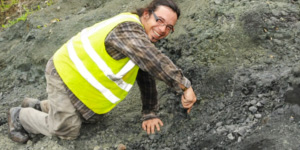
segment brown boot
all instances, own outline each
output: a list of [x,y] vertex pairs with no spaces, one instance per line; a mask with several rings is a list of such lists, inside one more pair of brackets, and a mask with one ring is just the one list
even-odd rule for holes
[[30,98],[25,98],[22,103],[21,106],[22,107],[31,107],[37,110],[41,111],[41,108],[40,101],[36,99]]
[[29,137],[28,135],[22,126],[19,120],[19,115],[21,108],[22,107],[13,107],[7,112],[7,116],[9,129],[9,139],[10,137],[13,141],[21,143],[26,143],[28,141]]

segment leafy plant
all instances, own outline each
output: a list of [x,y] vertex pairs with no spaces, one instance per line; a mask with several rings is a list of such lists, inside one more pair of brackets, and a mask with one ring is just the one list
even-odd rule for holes
[[46,4],[49,6],[51,6],[53,4],[53,0],[49,0],[45,2],[47,3]]
[[[22,15],[17,18],[12,20],[8,20],[8,23],[0,25],[2,26],[2,28],[6,28],[10,27],[15,24],[19,22],[20,21],[26,21],[28,15],[34,12],[35,11],[37,11],[41,9],[40,5],[38,5],[36,10],[30,9],[30,10],[25,6],[21,7],[26,11]],[[4,1],[1,1],[1,11],[3,11],[3,13],[6,9],[7,10],[14,5],[19,3],[19,0],[11,0],[9,4],[5,4]],[[51,0],[51,4],[54,2]],[[5,10],[3,9],[4,7],[5,9]]]
[[14,5],[19,3],[19,0],[11,0],[10,3],[9,2],[8,4],[4,2],[8,2],[10,1],[1,0],[0,6],[1,10],[1,12],[4,12],[10,8]]
[[7,24],[1,26],[4,28],[7,28],[19,22],[20,21],[26,21],[28,15],[32,13],[33,11],[34,10],[30,10],[24,6],[23,7],[24,11],[25,9],[25,13],[16,19],[12,20],[9,20]]

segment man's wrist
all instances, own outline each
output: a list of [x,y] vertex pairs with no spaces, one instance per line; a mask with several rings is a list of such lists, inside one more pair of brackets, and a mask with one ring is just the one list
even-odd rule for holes
[[184,86],[186,85],[180,84],[180,88],[184,93],[189,87]]
[[184,92],[189,88],[185,87],[181,90]]
[[159,116],[154,113],[151,113],[147,114],[143,114],[143,115],[141,119],[142,121],[151,120],[149,119],[159,118]]

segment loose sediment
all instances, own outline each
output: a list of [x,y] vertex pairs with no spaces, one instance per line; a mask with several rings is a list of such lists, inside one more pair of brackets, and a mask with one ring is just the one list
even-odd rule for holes
[[148,135],[141,129],[141,104],[139,91],[136,85],[125,100],[111,112],[104,116],[100,122],[95,124],[85,124],[78,139],[71,141],[61,140],[55,137],[47,137],[40,135],[32,135],[32,139],[27,144],[22,145],[12,142],[7,135],[6,111],[11,107],[19,105],[24,97],[33,97],[41,100],[47,98],[45,87],[44,69],[47,61],[59,47],[71,37],[84,28],[104,19],[125,11],[131,11],[146,4],[151,0],[113,0],[109,1],[85,0],[73,2],[66,0],[60,0],[54,4],[30,15],[27,20],[0,32],[0,147],[7,149],[118,149],[119,145],[123,145],[127,149],[183,149],[187,150],[212,149],[299,149],[300,134],[300,109],[299,104],[300,68],[299,56],[300,46],[300,2],[295,0],[258,1],[246,0],[197,0],[176,0],[182,11],[182,15],[175,27],[176,32],[156,45],[178,65],[182,68],[185,75],[191,80],[198,100],[188,116],[180,105],[180,97],[171,90],[163,83],[159,81],[157,85],[159,93],[160,115],[164,125],[161,132],[153,135]]

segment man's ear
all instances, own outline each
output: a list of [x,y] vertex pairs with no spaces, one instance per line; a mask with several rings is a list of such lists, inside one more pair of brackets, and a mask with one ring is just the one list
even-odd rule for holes
[[149,19],[150,15],[149,14],[149,10],[148,9],[144,10],[143,15],[143,16],[145,19]]

